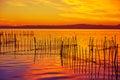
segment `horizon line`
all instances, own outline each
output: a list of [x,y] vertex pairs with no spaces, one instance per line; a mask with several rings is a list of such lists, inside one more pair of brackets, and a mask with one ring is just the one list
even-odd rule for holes
[[116,25],[98,25],[94,24],[96,25],[92,24],[73,24],[71,25],[13,25],[15,26],[11,25],[0,25],[0,29],[120,29],[120,24]]

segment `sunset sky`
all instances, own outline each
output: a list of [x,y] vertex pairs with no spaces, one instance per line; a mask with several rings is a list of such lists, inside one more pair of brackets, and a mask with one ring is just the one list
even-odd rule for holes
[[0,0],[0,25],[59,25],[76,24],[94,24],[111,25],[115,25],[120,24],[120,9],[119,4],[120,6],[120,0]]

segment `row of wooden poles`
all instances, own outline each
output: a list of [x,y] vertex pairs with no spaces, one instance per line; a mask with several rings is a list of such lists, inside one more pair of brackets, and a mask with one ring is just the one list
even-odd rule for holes
[[[14,51],[19,50],[19,47],[24,46],[27,42],[28,39],[30,39],[30,37],[34,36],[34,33],[32,32],[27,32],[26,34],[25,30],[23,33],[19,33],[19,34],[13,31],[9,31],[7,32],[0,32],[0,52],[3,53],[16,52]],[[24,39],[25,38],[27,39]]]
[[[34,54],[34,63],[36,60],[37,55],[60,55],[61,65],[64,66],[69,65],[71,70],[72,68],[76,73],[76,71],[84,73],[88,75],[89,79],[93,80],[99,78],[101,78],[101,71],[103,72],[102,75],[103,73],[102,79],[104,80],[108,79],[109,80],[118,80],[118,66],[119,68],[118,61],[118,45],[116,42],[116,36],[111,39],[112,40],[107,40],[106,36],[105,39],[100,41],[95,41],[94,38],[90,38],[89,43],[87,48],[82,47],[78,44],[77,37],[78,36],[76,36],[69,38],[52,38],[50,34],[48,37],[50,38],[43,39],[39,39],[33,35],[30,34],[29,36],[14,34],[16,33],[8,34],[1,32],[0,35],[0,54],[12,54],[16,55],[21,54]],[[77,70],[78,68],[80,70]],[[115,77],[115,78],[113,77],[114,75]],[[102,69],[104,70],[99,70]],[[77,65],[77,69],[76,68]],[[113,76],[110,76],[111,75]]]
[[9,34],[11,33],[8,34],[3,32],[1,32],[0,37],[0,54],[13,54],[18,55],[18,54],[22,55],[25,54],[23,55],[28,54],[34,54],[35,49],[38,55],[39,54],[52,54],[50,53],[54,54],[58,54],[60,50],[58,49],[60,49],[61,41],[62,38],[52,38],[51,35],[49,35],[46,37],[42,39],[43,38],[38,39],[40,38],[35,37],[35,35],[31,34],[33,35],[29,34],[31,35],[27,34],[23,34],[22,36],[22,32],[20,35],[13,33]]
[[[61,65],[64,66],[70,66],[69,69],[75,70],[73,71],[75,72],[84,73],[85,75],[89,75],[85,77],[87,77],[91,80],[97,79],[108,80],[118,80],[119,76],[119,72],[118,71],[119,67],[118,62],[119,61],[118,58],[118,48],[119,48],[117,43],[116,42],[116,36],[113,36],[111,40],[107,40],[106,36],[105,39],[100,41],[97,41],[95,42],[94,38],[90,38],[88,48],[84,48],[79,45],[78,45],[77,41],[78,42],[76,37],[75,37],[70,40],[69,38],[66,42],[64,39],[61,43],[61,48],[60,53],[61,59],[60,57],[61,61]],[[68,67],[66,68],[68,69]]]

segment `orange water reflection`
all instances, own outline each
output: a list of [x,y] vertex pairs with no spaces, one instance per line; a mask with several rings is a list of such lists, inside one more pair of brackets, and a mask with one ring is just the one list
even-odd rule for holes
[[[33,41],[34,43],[34,38],[35,36],[37,40],[35,41],[42,41],[46,40],[46,42],[39,44],[45,44],[50,42],[50,40],[54,42],[55,41],[54,38],[57,39],[61,39],[61,36],[65,40],[69,38],[74,38],[75,34],[77,37],[77,41],[83,51],[84,54],[75,54],[79,52],[74,52],[74,49],[68,56],[68,53],[65,53],[65,54],[61,56],[60,53],[60,49],[58,49],[54,48],[53,46],[50,54],[50,47],[48,47],[45,49],[41,48],[45,51],[38,50],[34,50],[35,47],[33,46],[31,51],[24,51],[24,49],[29,49],[31,48],[29,44],[25,44],[28,46],[23,45],[16,48],[17,50],[21,50],[23,51],[15,52],[9,52],[16,55],[13,56],[9,56],[2,58],[0,58],[0,64],[7,67],[13,67],[20,66],[21,69],[21,63],[26,63],[22,65],[23,68],[26,65],[30,67],[24,69],[25,73],[21,72],[22,74],[18,75],[28,80],[71,80],[77,80],[82,79],[86,80],[93,79],[98,80],[102,79],[106,80],[106,79],[110,80],[115,79],[115,74],[116,76],[115,70],[115,66],[112,65],[114,64],[109,64],[109,61],[113,61],[112,60],[107,54],[110,52],[108,51],[107,50],[106,62],[106,66],[104,66],[104,54],[100,55],[101,63],[100,65],[99,62],[99,57],[97,56],[95,61],[95,54],[93,54],[93,58],[84,60],[85,57],[89,58],[89,54],[84,52],[86,48],[86,46],[88,50],[90,36],[91,37],[95,37],[94,38],[96,43],[97,41],[102,40],[104,40],[105,35],[109,41],[115,34],[116,36],[116,40],[119,46],[120,42],[120,38],[119,40],[120,33],[120,30],[1,30],[1,32],[4,31],[7,33],[11,32],[12,31],[18,35],[22,35],[23,36],[21,32],[25,32],[25,34],[26,34],[32,31],[35,34],[30,37],[25,35],[22,38],[23,39],[19,44],[23,44],[21,43],[26,42],[28,41],[23,41],[29,39]],[[8,50],[9,51],[13,49],[11,48],[7,48],[7,50],[3,44],[1,48],[1,54],[3,50],[4,51]],[[16,61],[16,63],[14,64],[10,64],[9,61],[10,59],[12,63],[13,62]],[[17,37],[18,41],[20,41],[21,40],[21,37]],[[97,44],[95,43],[96,44],[95,47],[101,47],[101,45],[97,46]],[[67,50],[65,47],[64,51],[67,52]],[[118,61],[118,66],[119,68],[120,64]],[[104,53],[102,50],[100,53]],[[119,74],[117,79],[119,80]],[[36,53],[37,55],[32,55]],[[53,42],[51,45],[54,44]],[[14,47],[13,50],[15,50]],[[119,52],[118,53],[120,56]],[[91,59],[93,59],[94,57],[94,60]],[[118,60],[119,61],[120,57]],[[4,63],[6,64],[1,64]],[[9,68],[8,69],[9,72]],[[3,66],[0,67],[2,69],[1,67]]]

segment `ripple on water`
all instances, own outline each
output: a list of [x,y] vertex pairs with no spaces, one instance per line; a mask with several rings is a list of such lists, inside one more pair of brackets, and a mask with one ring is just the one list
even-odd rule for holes
[[53,74],[57,75],[58,74],[62,74],[59,72],[48,72],[44,73],[34,74],[32,75],[44,75],[49,74]]
[[54,77],[42,78],[36,80],[66,80],[64,79],[68,80],[74,77],[70,76],[60,76],[58,77]]

